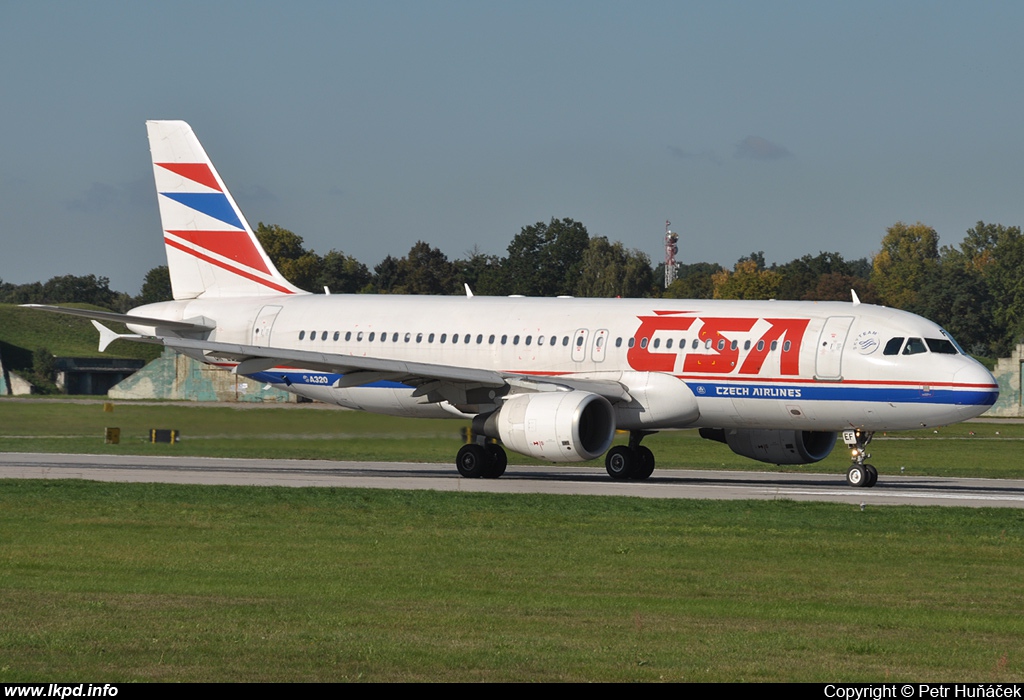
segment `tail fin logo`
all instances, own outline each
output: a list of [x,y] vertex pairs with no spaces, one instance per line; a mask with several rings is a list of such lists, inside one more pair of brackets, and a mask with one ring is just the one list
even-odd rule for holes
[[149,122],[151,148],[165,242],[175,298],[194,298],[198,296],[234,296],[301,292],[286,281],[270,262],[206,154],[185,122]]

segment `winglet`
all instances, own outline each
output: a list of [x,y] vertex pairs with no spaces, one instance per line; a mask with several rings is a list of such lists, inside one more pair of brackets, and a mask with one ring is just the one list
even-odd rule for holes
[[855,305],[859,305],[861,302],[855,290],[851,288],[852,302]]

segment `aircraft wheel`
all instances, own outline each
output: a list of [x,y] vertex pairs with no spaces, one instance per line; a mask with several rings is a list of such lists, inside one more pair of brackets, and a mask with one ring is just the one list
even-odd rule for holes
[[632,474],[634,473],[637,461],[629,448],[621,445],[610,449],[606,456],[606,469],[610,477],[615,480],[623,480],[631,478]]
[[475,444],[468,444],[459,449],[456,460],[456,465],[459,472],[464,478],[479,478],[485,475],[489,461],[487,452],[482,446]]
[[508,459],[505,450],[499,445],[492,443],[488,443],[484,448],[488,458],[488,464],[483,474],[483,478],[498,478],[503,475],[506,469]]
[[869,464],[865,464],[864,468],[867,474],[867,480],[864,487],[873,487],[877,483],[878,477],[878,473],[876,468]]
[[863,466],[855,464],[849,468],[847,475],[847,481],[850,486],[857,487],[865,487],[868,479],[867,471]]
[[646,480],[651,476],[655,468],[655,458],[653,452],[648,448],[642,445],[637,448],[635,455],[637,459],[638,463],[631,477],[634,480]]

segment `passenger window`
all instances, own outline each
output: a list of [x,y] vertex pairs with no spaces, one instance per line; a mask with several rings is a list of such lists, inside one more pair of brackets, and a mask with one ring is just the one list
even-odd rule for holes
[[443,333],[440,337],[440,343],[444,344],[445,343],[446,343],[447,338],[447,334]]
[[568,346],[569,342],[569,338],[568,336],[564,336],[562,341],[562,345],[564,346]]
[[784,342],[783,347],[783,351],[785,352],[789,352],[791,347],[791,341],[788,340]]
[[476,341],[477,344],[482,344],[483,340],[483,338],[482,334],[478,334]]
[[552,335],[549,340],[549,344],[552,346],[555,346],[557,342],[557,337],[554,335]]
[[375,340],[375,333],[373,332],[371,332],[368,337],[368,342],[371,342]]
[[506,335],[502,335],[501,338],[501,344],[503,345],[507,344],[507,340],[508,336]]
[[622,343],[622,339],[621,337],[617,337],[615,343],[615,347],[621,347]]
[[327,331],[323,331],[321,335],[321,339],[322,341],[326,341],[328,336],[328,332]]
[[744,350],[750,350],[751,345],[751,341],[749,339],[745,341],[744,346]]
[[411,335],[411,334],[407,332],[404,336],[404,342],[408,343],[409,341],[410,343]]
[[765,345],[765,341],[763,339],[758,341],[756,348],[758,352],[762,352],[764,349]]
[[[577,348],[582,347],[584,340],[583,336],[579,336],[576,340],[575,344]],[[643,343],[644,348],[646,345],[646,338]]]
[[298,337],[299,340],[304,340],[305,336],[305,331],[300,331]]
[[904,337],[894,337],[887,342],[883,351],[883,355],[898,355],[904,341]]
[[515,335],[513,338],[513,345],[516,345],[516,347],[519,343],[520,336],[519,335]]
[[666,349],[671,349],[673,344],[673,339],[669,338],[671,339],[667,339],[666,344]]
[[773,352],[777,350],[778,345],[778,341],[772,341],[770,346],[770,350]]
[[488,339],[488,343],[492,345],[495,343],[495,335],[493,334],[491,334]]
[[433,343],[435,338],[435,334],[434,333],[430,333],[428,336],[428,343]]
[[467,335],[466,333],[463,340],[466,344],[470,343],[471,337],[471,335],[467,333]]
[[423,338],[423,334],[422,333],[418,333],[416,336],[416,341],[417,343],[421,343]]
[[646,337],[641,339],[640,346],[643,350],[646,348],[648,343],[648,339]]
[[653,347],[657,349],[658,348],[660,347],[660,339],[654,339],[653,343]]
[[628,347],[632,349],[635,345],[635,337],[630,337],[628,340]]
[[525,340],[525,345],[529,346],[530,345],[531,345],[532,340],[532,336],[528,335]]
[[720,338],[717,344],[717,349],[720,351],[724,349],[725,345],[725,340]]
[[926,346],[921,338],[909,338],[902,354],[905,355],[910,355],[928,352]]
[[351,340],[352,333],[350,332],[352,331],[347,331],[344,338],[346,342]]
[[452,342],[453,344],[457,344],[459,342],[459,338],[458,334],[453,334],[452,337]]
[[733,352],[734,351],[738,349],[738,341],[734,339],[731,343],[730,348]]
[[538,340],[537,342],[539,346],[542,346],[544,343],[544,336],[540,335],[538,336]]
[[340,337],[340,333],[339,331],[335,331],[333,335],[333,339],[334,341],[338,341]]
[[363,339],[363,332],[358,332],[356,338],[357,342],[361,342]]

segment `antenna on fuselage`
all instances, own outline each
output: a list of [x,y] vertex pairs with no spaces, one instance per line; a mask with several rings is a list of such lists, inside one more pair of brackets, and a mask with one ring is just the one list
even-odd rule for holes
[[856,289],[851,288],[852,302],[855,305],[859,305],[861,302],[855,290]]

